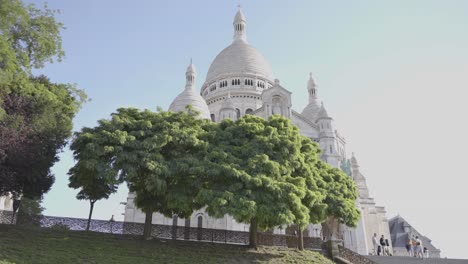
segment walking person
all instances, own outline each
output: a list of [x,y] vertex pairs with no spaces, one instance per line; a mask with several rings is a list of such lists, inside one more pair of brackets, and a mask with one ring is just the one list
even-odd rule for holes
[[412,247],[412,242],[411,238],[408,238],[406,245],[406,248],[407,252],[410,257],[413,256]]
[[413,257],[417,257],[417,243],[415,237],[414,239],[414,235],[411,241],[412,247],[412,253]]
[[392,253],[390,251],[390,244],[388,239],[385,239],[386,248],[385,246],[387,256],[392,256]]
[[385,257],[386,253],[386,245],[384,235],[382,235],[380,239],[380,244],[382,253]]
[[423,259],[424,257],[423,251],[423,247],[421,239],[420,240],[418,236],[416,236],[416,253],[417,257]]
[[429,251],[425,246],[423,249],[424,255],[426,258],[426,259],[429,258]]
[[374,255],[380,255],[379,248],[379,242],[377,238],[377,234],[375,232],[373,237],[374,238],[372,238]]

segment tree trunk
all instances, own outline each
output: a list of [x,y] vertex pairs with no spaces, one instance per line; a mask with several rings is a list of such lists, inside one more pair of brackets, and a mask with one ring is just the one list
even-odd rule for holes
[[94,201],[90,200],[90,208],[89,215],[86,228],[86,231],[89,231],[90,225],[91,220],[94,207],[94,203],[97,201]]
[[145,217],[145,221],[144,228],[143,237],[145,240],[149,240],[151,237],[152,219],[153,212],[151,211],[147,211]]
[[250,231],[249,238],[249,247],[254,249],[257,250],[257,232],[258,228],[257,224],[257,220],[254,216],[254,218],[252,218],[250,224],[250,228],[249,233]]
[[303,235],[303,231],[301,227],[299,226],[297,226],[298,234],[298,249],[300,250],[304,250],[304,244]]

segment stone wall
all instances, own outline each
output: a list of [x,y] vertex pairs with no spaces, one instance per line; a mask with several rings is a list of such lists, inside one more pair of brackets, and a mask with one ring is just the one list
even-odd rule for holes
[[[236,244],[249,244],[249,232],[214,229],[177,226],[163,225],[158,225],[152,224],[152,236],[159,238],[193,240],[205,241],[221,243]],[[296,236],[290,235],[282,235],[265,232],[258,232],[258,243],[261,245],[280,246],[287,247],[297,247],[297,240]],[[123,224],[123,234],[138,235],[143,235],[144,224],[140,223],[127,223],[129,222]],[[306,248],[320,250],[322,242],[321,238],[311,237],[304,237],[304,247]]]
[[[13,211],[4,210],[0,210],[0,224],[10,224],[12,223]],[[13,222],[16,222],[16,215],[15,218]]]
[[340,257],[354,264],[377,264],[377,263],[357,253],[342,246],[338,246],[339,250],[339,257]]
[[[67,226],[70,230],[81,231],[85,231],[87,223],[87,219],[77,218],[60,217],[48,216],[43,216],[40,222],[42,227],[50,228],[56,226]],[[112,222],[103,220],[91,220],[90,225],[90,231],[106,233],[123,234],[123,222],[116,221]]]
[[[233,244],[249,244],[249,232],[215,229],[152,224],[152,236],[157,238],[202,241],[211,242]],[[97,232],[130,235],[143,235],[144,224],[140,223],[133,223],[116,221],[112,222],[103,220],[92,220],[90,224],[90,230]],[[82,231],[86,229],[87,219],[62,217],[43,216],[41,220],[41,226],[48,228],[56,226],[66,226],[71,230]],[[297,238],[293,235],[282,235],[265,232],[258,232],[258,241],[260,245],[279,246],[297,248]],[[308,249],[321,250],[322,241],[320,238],[312,237],[304,237],[304,247]]]

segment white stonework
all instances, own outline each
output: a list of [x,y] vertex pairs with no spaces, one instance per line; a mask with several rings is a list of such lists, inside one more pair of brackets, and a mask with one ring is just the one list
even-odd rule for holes
[[184,91],[177,96],[174,100],[169,107],[169,111],[177,112],[181,111],[185,111],[187,105],[191,105],[194,109],[200,113],[201,118],[210,119],[210,113],[207,105],[204,99],[195,91],[196,71],[195,67],[191,61],[186,71],[186,85]]
[[13,211],[13,199],[11,195],[8,195],[4,196],[0,196],[0,211]]
[[[210,66],[205,82],[202,86],[199,98],[184,95],[185,91],[174,100],[169,109],[171,111],[183,111],[186,105],[191,104],[206,118],[210,116],[211,120],[218,122],[227,118],[235,120],[247,114],[255,115],[266,119],[275,113],[290,118],[293,124],[299,127],[302,134],[318,142],[323,152],[322,159],[335,167],[341,167],[345,164],[353,163],[348,173],[355,180],[359,190],[359,198],[356,205],[362,211],[362,217],[356,228],[341,227],[345,246],[361,254],[369,254],[373,232],[389,238],[388,223],[385,216],[385,208],[376,206],[369,196],[364,177],[359,172],[357,162],[354,157],[349,161],[346,156],[346,140],[336,131],[333,119],[328,113],[323,103],[319,104],[316,84],[311,73],[307,86],[309,102],[300,114],[292,109],[291,92],[286,88],[280,85],[280,81],[275,79],[270,64],[260,52],[247,43],[246,30],[246,19],[240,8],[234,19],[234,38],[232,44],[220,52]],[[250,226],[235,222],[229,215],[221,219],[215,219],[208,217],[202,209],[194,213],[189,221],[175,218],[170,219],[158,214],[153,215],[153,224],[162,224],[198,227],[244,231],[248,231]],[[125,214],[125,222],[144,222],[144,214],[134,206],[134,194],[130,193],[127,199]],[[316,237],[321,236],[321,225],[309,225],[308,230],[309,236]],[[191,79],[190,68],[187,72],[187,84],[192,92],[195,79]],[[274,233],[284,233],[284,230],[278,229]],[[208,111],[204,108],[207,104]]]

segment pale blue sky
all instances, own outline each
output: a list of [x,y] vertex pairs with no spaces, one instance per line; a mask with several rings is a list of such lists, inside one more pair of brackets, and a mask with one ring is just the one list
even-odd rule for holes
[[[293,92],[293,108],[300,113],[307,102],[306,83],[310,70],[314,73],[320,97],[335,120],[337,129],[347,138],[348,153],[355,152],[377,204],[386,206],[389,218],[399,213],[421,232],[431,238],[444,256],[468,258],[463,241],[468,233],[464,224],[468,218],[468,206],[466,202],[468,134],[467,120],[468,58],[468,1],[459,0],[325,1],[300,0],[295,1],[245,0],[240,2],[246,15],[248,40],[264,54],[271,64],[275,75],[285,87]],[[63,36],[66,59],[60,64],[49,65],[41,71],[54,81],[77,83],[93,100],[86,104],[75,120],[75,129],[95,125],[98,119],[107,118],[116,108],[126,106],[155,109],[158,105],[166,109],[174,97],[183,89],[185,68],[192,56],[198,71],[197,88],[201,86],[211,61],[232,39],[232,21],[238,1],[201,0],[141,1],[91,0],[69,1],[49,0],[49,7],[63,11],[57,18],[67,26]],[[56,183],[44,198],[45,214],[86,218],[89,204],[75,199],[76,191],[67,187],[68,179],[66,173],[73,164],[71,153],[65,150],[55,168]],[[120,220],[124,207],[118,203],[126,199],[126,187],[122,186],[119,192],[108,200],[96,203],[94,218],[109,219],[113,213]],[[30,1],[42,6],[43,0]]]

